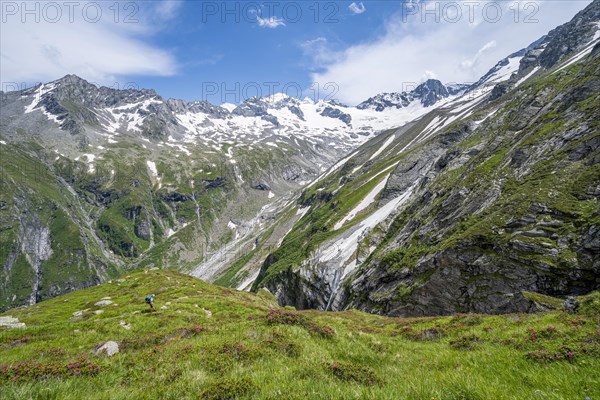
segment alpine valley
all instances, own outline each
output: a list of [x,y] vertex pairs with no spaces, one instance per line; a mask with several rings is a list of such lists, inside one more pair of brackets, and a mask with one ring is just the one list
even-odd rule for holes
[[217,106],[204,101],[166,100],[153,90],[118,90],[97,86],[72,74],[25,90],[0,93],[0,311],[36,303],[72,291],[100,284],[133,270],[145,268],[174,269],[220,285],[243,290],[269,289],[279,304],[300,309],[339,310],[353,309],[391,316],[429,316],[471,312],[492,314],[536,311],[553,307],[549,297],[582,296],[600,288],[600,0],[596,0],[574,17],[528,47],[509,55],[474,84],[456,85],[429,79],[408,92],[379,94],[353,107],[334,101],[298,99],[281,94],[247,100],[238,105]]

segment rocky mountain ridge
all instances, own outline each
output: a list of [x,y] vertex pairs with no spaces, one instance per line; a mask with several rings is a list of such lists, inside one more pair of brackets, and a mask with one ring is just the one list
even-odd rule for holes
[[292,135],[322,142],[333,141],[342,153],[362,143],[379,130],[399,125],[422,113],[451,94],[439,81],[430,80],[420,85],[411,94],[404,108],[415,99],[423,100],[406,112],[397,109],[374,118],[368,107],[347,107],[335,101],[313,101],[309,99],[299,100],[280,93],[265,97],[252,97],[230,110],[204,101],[187,102],[174,99],[165,100],[153,90],[120,90],[104,87],[98,87],[74,75],[68,75],[55,81],[22,91],[5,93],[4,106],[11,118],[2,122],[6,126],[18,126],[33,113],[40,112],[65,131],[73,135],[85,136],[90,126],[110,137],[125,133],[139,133],[144,137],[154,140],[181,143],[193,143],[198,140],[210,141],[216,144],[230,140],[234,140],[248,143],[275,135]]
[[405,92],[382,93],[368,99],[356,106],[359,109],[370,109],[381,112],[387,109],[399,109],[407,107],[414,102],[421,103],[424,107],[428,107],[446,98],[463,94],[469,88],[469,84],[454,84],[446,86],[442,84],[439,80],[432,79],[428,79],[409,92]]
[[[303,308],[334,309],[356,308],[370,312],[402,316],[449,314],[460,312],[498,313],[531,311],[537,309],[530,293],[564,296],[585,293],[599,288],[600,249],[598,235],[599,218],[598,122],[600,50],[597,12],[600,2],[595,1],[566,25],[551,32],[540,42],[503,60],[467,94],[396,130],[389,130],[339,162],[324,178],[305,190],[297,205],[304,215],[278,247],[264,262],[254,288],[268,287],[282,304]],[[530,55],[541,49],[537,59],[556,62],[531,65]],[[559,59],[544,53],[563,49]]]

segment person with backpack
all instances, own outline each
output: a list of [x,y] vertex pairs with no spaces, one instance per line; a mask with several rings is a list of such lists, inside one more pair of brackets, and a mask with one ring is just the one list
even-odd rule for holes
[[149,304],[150,307],[152,311],[156,311],[155,307],[154,306],[154,302],[155,294],[151,294],[151,295],[146,296],[146,303]]

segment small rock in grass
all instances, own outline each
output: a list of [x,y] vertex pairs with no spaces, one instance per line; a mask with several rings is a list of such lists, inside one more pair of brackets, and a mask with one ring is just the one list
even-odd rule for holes
[[15,328],[19,329],[22,328],[26,328],[26,324],[22,322],[20,322],[18,318],[15,318],[11,316],[2,316],[4,317],[0,317],[0,327]]
[[127,323],[123,320],[120,321],[120,326],[127,330],[130,330],[132,325]]
[[577,311],[579,307],[579,301],[574,297],[571,296],[567,297],[564,303],[565,311],[570,314],[575,314]]
[[93,312],[97,315],[104,313],[103,312],[105,311],[102,309],[100,309]]
[[119,352],[119,348],[118,343],[117,343],[113,341],[108,341],[101,346],[96,350],[95,354],[100,354],[104,352],[109,357],[110,357]]
[[211,318],[212,316],[212,312],[209,310],[203,308],[203,310],[205,313],[207,318]]
[[114,303],[110,300],[102,300],[95,303],[95,306],[101,307],[106,306],[113,304]]
[[162,310],[165,310],[169,308],[167,306],[163,306],[159,308]]
[[84,309],[86,310],[81,310],[77,311],[72,314],[73,317],[82,317],[84,313],[88,311],[90,309]]

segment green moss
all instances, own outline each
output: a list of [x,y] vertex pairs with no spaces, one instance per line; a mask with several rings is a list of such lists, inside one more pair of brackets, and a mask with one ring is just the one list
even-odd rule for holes
[[209,400],[226,400],[239,398],[252,389],[252,382],[246,378],[226,378],[224,379],[218,379],[206,387],[201,394],[201,398]]
[[344,362],[334,361],[336,362],[326,363],[324,366],[327,372],[343,382],[354,382],[365,385],[375,385],[381,383],[381,380],[371,368],[349,362]]
[[528,299],[542,306],[549,309],[555,309],[560,310],[564,308],[564,301],[561,299],[541,294],[532,292],[522,292],[523,296]]
[[392,270],[397,270],[405,268],[411,269],[415,267],[420,257],[436,250],[429,246],[416,244],[409,247],[398,248],[383,255],[381,259],[382,263],[389,266]]
[[593,316],[600,316],[600,291],[595,291],[587,295],[579,297],[580,305],[580,312],[586,315]]
[[123,257],[137,257],[140,253],[141,248],[135,245],[142,240],[135,240],[134,235],[133,228],[126,219],[109,211],[104,211],[98,219],[97,225],[99,236],[105,240],[112,251]]

